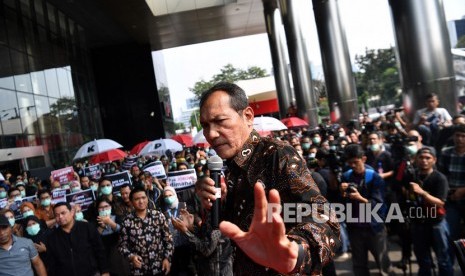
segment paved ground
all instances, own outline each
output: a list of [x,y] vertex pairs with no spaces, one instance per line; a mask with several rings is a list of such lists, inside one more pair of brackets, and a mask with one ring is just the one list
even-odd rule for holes
[[[401,249],[399,245],[394,240],[390,238],[388,245],[389,249],[389,255],[390,259],[394,266],[394,271],[396,275],[406,275],[410,275],[408,269],[405,274],[404,274],[403,270],[395,266],[401,261]],[[335,261],[336,271],[338,276],[347,276],[354,275],[352,265],[351,256],[347,259],[336,258]],[[376,267],[376,263],[370,253],[369,256],[369,263],[370,271],[371,275],[380,275]],[[415,259],[413,252],[412,254],[412,263],[411,267],[412,273],[411,275],[417,275],[418,270],[418,266]],[[455,273],[453,274],[456,276],[465,275],[460,269],[456,262],[454,269]],[[436,275],[438,275],[437,272],[436,270]]]

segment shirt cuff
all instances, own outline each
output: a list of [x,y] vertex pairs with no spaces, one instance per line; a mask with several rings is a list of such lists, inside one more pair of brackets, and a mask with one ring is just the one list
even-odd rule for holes
[[296,264],[294,268],[290,273],[291,274],[292,274],[300,272],[305,259],[305,251],[303,245],[298,243],[298,253],[297,260]]

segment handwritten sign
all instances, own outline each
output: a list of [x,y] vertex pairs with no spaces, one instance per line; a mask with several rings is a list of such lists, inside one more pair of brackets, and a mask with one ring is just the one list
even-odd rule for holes
[[195,186],[197,179],[196,173],[194,169],[187,169],[189,170],[176,171],[172,172],[168,172],[167,177],[167,181],[168,185],[173,187],[176,191],[179,191],[187,189],[192,187]]
[[72,166],[64,168],[57,170],[55,170],[51,172],[51,175],[53,179],[59,181],[61,185],[67,184],[69,182],[73,180],[74,180],[74,171]]
[[148,164],[142,168],[143,171],[150,172],[152,176],[156,177],[158,179],[166,179],[167,177],[164,166],[163,165],[161,161],[156,161]]

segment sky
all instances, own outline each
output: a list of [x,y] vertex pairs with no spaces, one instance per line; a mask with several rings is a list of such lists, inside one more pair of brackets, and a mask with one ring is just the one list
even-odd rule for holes
[[[198,81],[202,80],[209,81],[213,75],[218,74],[223,66],[230,63],[236,68],[245,69],[252,66],[256,66],[266,69],[268,73],[272,73],[272,64],[267,33],[256,35],[198,44],[162,50],[165,68],[165,73],[170,91],[173,113],[175,120],[181,115],[182,110],[186,108],[186,99],[194,96],[189,90]],[[395,42],[388,0],[339,0],[338,4],[342,22],[345,30],[351,59],[353,64],[355,55],[365,53],[365,49],[377,49],[388,48],[395,45]],[[301,9],[308,12],[303,23],[309,58],[312,64],[312,77],[318,79],[323,79],[322,65],[317,34],[311,1],[304,1],[309,5],[307,9]],[[461,19],[465,14],[465,0],[442,0],[447,20]]]

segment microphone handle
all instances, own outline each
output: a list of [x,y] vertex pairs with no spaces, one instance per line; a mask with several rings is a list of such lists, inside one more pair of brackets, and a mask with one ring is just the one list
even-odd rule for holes
[[220,209],[221,193],[221,189],[220,178],[221,172],[219,171],[214,170],[210,171],[210,177],[214,180],[215,184],[216,194],[216,200],[212,202],[211,215],[211,224],[213,229],[218,229],[219,227],[219,213]]

